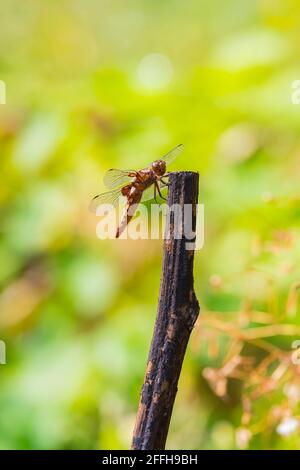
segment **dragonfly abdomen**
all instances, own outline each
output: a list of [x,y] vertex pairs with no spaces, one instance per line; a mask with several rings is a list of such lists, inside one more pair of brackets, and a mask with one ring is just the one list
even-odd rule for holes
[[132,186],[127,196],[127,201],[125,211],[120,224],[117,230],[116,234],[116,238],[118,238],[125,229],[128,224],[132,218],[142,197],[143,191],[139,190],[134,186]]

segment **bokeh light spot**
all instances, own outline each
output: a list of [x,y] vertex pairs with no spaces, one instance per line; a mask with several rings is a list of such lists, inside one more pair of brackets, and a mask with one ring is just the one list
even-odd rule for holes
[[151,53],[151,54],[144,56],[140,62],[137,68],[137,82],[138,86],[148,90],[157,90],[162,89],[168,86],[172,80],[173,74],[173,68],[171,62],[168,57],[162,54],[158,53]]

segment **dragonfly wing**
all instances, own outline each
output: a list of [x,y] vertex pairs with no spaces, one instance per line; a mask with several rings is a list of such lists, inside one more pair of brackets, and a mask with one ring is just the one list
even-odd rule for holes
[[128,175],[133,172],[131,170],[127,170],[109,169],[105,174],[103,180],[106,187],[111,189],[116,188],[129,183],[133,181],[133,177]]
[[98,207],[103,204],[110,205],[113,207],[117,207],[119,203],[122,196],[120,189],[114,189],[116,190],[109,191],[101,194],[94,197],[91,202],[89,207],[92,212],[97,212]]
[[184,145],[182,144],[180,144],[174,148],[166,154],[160,158],[166,162],[167,166],[177,158],[177,157],[182,151],[184,147]]

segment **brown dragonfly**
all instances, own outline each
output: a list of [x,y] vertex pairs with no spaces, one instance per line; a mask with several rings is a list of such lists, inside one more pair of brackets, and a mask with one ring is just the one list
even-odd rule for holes
[[93,198],[90,204],[90,211],[97,212],[98,207],[103,204],[109,204],[114,207],[118,206],[121,196],[126,197],[126,204],[124,213],[116,233],[116,239],[120,236],[134,215],[133,207],[136,210],[138,204],[142,201],[153,199],[157,202],[157,193],[163,199],[165,199],[162,193],[163,188],[167,188],[168,184],[164,179],[168,176],[167,167],[178,155],[184,149],[181,143],[162,157],[156,160],[146,167],[138,171],[132,170],[124,170],[112,169],[108,170],[104,176],[104,184],[111,190],[98,195]]

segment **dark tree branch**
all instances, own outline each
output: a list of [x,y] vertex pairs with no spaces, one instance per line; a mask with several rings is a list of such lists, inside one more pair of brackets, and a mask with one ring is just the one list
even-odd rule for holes
[[[189,337],[199,312],[199,305],[194,291],[193,272],[194,250],[188,249],[186,244],[196,240],[188,240],[185,235],[180,239],[176,239],[174,234],[179,227],[175,227],[176,218],[171,217],[169,228],[170,238],[164,240],[163,271],[161,281],[158,311],[139,405],[132,442],[132,449],[142,449],[151,450],[164,449],[182,365]],[[183,208],[184,204],[192,204],[192,228],[194,233],[196,226],[196,206],[198,199],[198,173],[188,172],[170,173],[169,180],[168,207],[178,204]],[[183,233],[185,220],[178,222]]]

